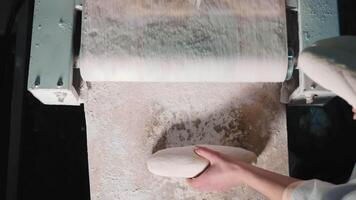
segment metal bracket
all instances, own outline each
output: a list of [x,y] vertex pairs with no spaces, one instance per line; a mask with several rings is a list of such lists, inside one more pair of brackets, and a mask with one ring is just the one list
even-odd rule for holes
[[[297,10],[298,10],[299,32],[299,46],[300,52],[304,49],[312,45],[316,42],[323,39],[339,36],[340,35],[338,9],[337,0],[299,0]],[[289,96],[289,105],[323,105],[336,96],[335,94],[327,90],[316,83],[307,76],[301,71],[299,69],[299,87]],[[288,1],[292,2],[293,0]]]
[[38,99],[44,104],[55,105],[80,105],[78,94],[76,90],[73,86],[73,34],[75,23],[75,13],[76,5],[82,3],[77,0],[45,0],[35,0],[33,20],[32,35],[31,50],[27,89]]

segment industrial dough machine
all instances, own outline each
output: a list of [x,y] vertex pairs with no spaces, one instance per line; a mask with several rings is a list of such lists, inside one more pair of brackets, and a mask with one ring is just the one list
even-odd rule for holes
[[[80,52],[82,28],[82,20],[86,20],[85,12],[85,8],[80,0],[55,1],[54,0],[46,1],[36,0],[35,4],[32,33],[31,52],[27,89],[44,104],[55,105],[79,105],[81,102],[79,95],[81,85],[83,82],[80,75],[81,73],[77,61],[80,56]],[[279,81],[283,83],[281,101],[293,105],[323,105],[336,95],[315,83],[302,72],[298,70],[296,59],[301,51],[315,42],[322,39],[339,36],[339,28],[337,4],[337,0],[331,0],[323,1],[322,10],[320,7],[321,1],[307,0],[287,0],[286,4],[288,39],[288,55],[283,55],[285,60],[284,80]],[[218,75],[218,68],[211,70]]]

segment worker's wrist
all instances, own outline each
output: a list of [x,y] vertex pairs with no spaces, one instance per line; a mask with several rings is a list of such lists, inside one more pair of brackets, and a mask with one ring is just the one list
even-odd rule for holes
[[240,161],[236,162],[235,161],[233,165],[234,169],[234,178],[236,181],[237,179],[239,184],[243,184],[248,185],[248,178],[251,174],[251,165],[247,163]]
[[258,171],[262,169],[256,167],[251,164],[245,162],[239,161],[237,162],[235,162],[235,177],[237,177],[240,181],[241,184],[247,185],[254,188],[255,180],[259,179],[259,175]]
[[[238,162],[236,165],[238,170],[236,170],[236,175],[242,184],[249,186],[270,198],[275,197],[282,197],[285,189],[289,186],[294,183],[299,182],[299,180],[286,176],[274,173],[267,170],[262,169],[247,163],[242,162]],[[268,189],[268,187],[273,188],[275,192],[271,193]],[[274,198],[277,199],[279,198]]]

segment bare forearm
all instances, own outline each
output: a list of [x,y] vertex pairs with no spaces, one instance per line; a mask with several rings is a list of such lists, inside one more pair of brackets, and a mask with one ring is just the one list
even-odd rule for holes
[[286,176],[278,174],[244,163],[240,163],[239,166],[240,169],[237,175],[240,176],[245,184],[251,187],[261,193],[267,197],[272,200],[278,200],[282,199],[284,190],[292,183],[299,181],[300,180]]

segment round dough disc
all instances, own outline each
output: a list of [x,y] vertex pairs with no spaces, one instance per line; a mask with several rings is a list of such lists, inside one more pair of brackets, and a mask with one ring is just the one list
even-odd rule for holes
[[[150,172],[156,175],[170,177],[175,177],[190,178],[195,177],[205,170],[209,164],[208,160],[198,155],[194,152],[195,146],[186,146],[184,147],[168,148],[159,151],[153,154],[147,162],[147,167]],[[236,159],[250,163],[255,162],[257,158],[254,153],[244,149],[236,147],[225,146],[211,145],[199,145],[213,150],[230,157]]]

